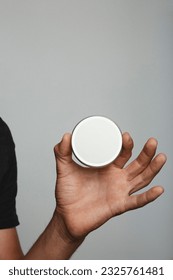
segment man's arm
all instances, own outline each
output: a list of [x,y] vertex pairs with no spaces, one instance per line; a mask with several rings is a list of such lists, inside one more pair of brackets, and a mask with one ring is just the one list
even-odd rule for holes
[[133,141],[128,133],[123,134],[123,148],[121,153],[117,159],[110,165],[104,168],[85,168],[78,165],[72,160],[71,135],[65,134],[62,140],[54,149],[55,153],[57,170],[56,193],[56,199],[57,205],[53,217],[48,226],[24,258],[25,259],[69,259],[78,247],[83,241],[88,233],[98,228],[108,220],[113,217],[121,214],[127,211],[139,208],[151,202],[160,196],[164,191],[161,186],[156,186],[140,194],[134,193],[148,185],[153,179],[163,166],[166,161],[166,156],[163,154],[155,155],[157,147],[157,141],[153,138],[149,139],[144,146],[141,152],[137,158],[125,167],[132,154],[133,145]]
[[13,259],[21,259],[23,258],[23,254],[18,237],[17,233],[16,228],[12,228],[8,229],[1,229],[0,232],[0,259],[6,260]]
[[38,259],[47,260],[45,259],[53,260],[57,259],[62,260],[69,259],[83,241],[84,239],[85,238],[75,239],[73,240],[67,233],[65,227],[64,222],[62,221],[60,216],[58,216],[56,212],[55,212],[52,219],[45,230],[41,235],[33,246],[25,256],[23,256],[23,259]]

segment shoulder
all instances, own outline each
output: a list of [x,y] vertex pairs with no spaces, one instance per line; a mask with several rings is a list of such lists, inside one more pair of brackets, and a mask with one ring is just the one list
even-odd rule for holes
[[8,126],[2,119],[1,117],[0,120],[0,145],[10,145],[14,146],[14,143],[11,132]]

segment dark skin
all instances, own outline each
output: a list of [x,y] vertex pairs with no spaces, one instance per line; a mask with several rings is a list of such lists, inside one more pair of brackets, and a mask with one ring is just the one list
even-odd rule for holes
[[69,259],[71,256],[89,233],[99,227],[111,218],[124,213],[124,212],[142,207],[155,200],[163,193],[164,189],[160,186],[156,186],[149,189],[140,194],[136,194],[137,191],[146,187],[154,178],[166,162],[166,156],[162,153],[155,156],[157,147],[157,140],[150,138],[144,146],[138,157],[130,163],[126,165],[132,154],[133,145],[133,141],[131,137],[128,133],[123,133],[123,147],[121,152],[117,159],[111,164],[103,168],[86,168],[80,166],[72,160],[71,134],[65,134],[61,142],[55,146],[54,150],[56,162],[57,177],[55,190],[56,206],[52,219],[44,231],[26,255],[23,255],[17,235],[16,229],[6,229],[0,231],[0,259]]
[[164,189],[160,186],[156,186],[148,190],[141,194],[134,193],[148,185],[160,170],[166,161],[166,156],[162,154],[155,155],[157,147],[157,142],[154,138],[150,138],[144,146],[138,157],[128,165],[124,167],[132,155],[133,141],[128,133],[123,133],[123,148],[118,158],[111,164],[103,168],[87,168],[77,165],[72,159],[71,134],[66,134],[60,144],[54,147],[55,152],[57,167],[56,197],[57,205],[56,212],[62,219],[68,234],[73,240],[85,237],[91,231],[97,228],[113,217],[121,214],[127,211],[141,207],[151,202],[163,193]]

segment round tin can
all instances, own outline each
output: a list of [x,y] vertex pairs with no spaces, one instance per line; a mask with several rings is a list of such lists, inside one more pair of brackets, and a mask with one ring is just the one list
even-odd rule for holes
[[113,121],[106,117],[102,116],[90,116],[80,121],[75,127],[72,133],[72,141],[71,139],[73,153],[79,162],[80,162],[86,166],[91,167],[102,167],[107,165],[111,163],[116,159],[120,152],[122,148],[122,134],[118,126]]

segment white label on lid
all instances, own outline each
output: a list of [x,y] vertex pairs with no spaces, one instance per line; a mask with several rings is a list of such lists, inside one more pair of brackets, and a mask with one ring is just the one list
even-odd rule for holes
[[111,120],[105,117],[99,116],[92,116],[83,120],[77,124],[73,131],[72,136],[72,146],[73,152],[76,157],[79,161],[85,165],[93,167],[101,167],[107,165],[116,159],[120,152],[122,147],[122,135],[120,130],[116,124]]

